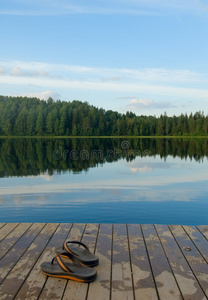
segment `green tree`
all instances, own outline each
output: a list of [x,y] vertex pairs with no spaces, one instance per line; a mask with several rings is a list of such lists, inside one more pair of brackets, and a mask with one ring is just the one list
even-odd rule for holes
[[40,111],[38,114],[36,124],[36,129],[37,135],[43,135],[44,131],[44,122],[43,113]]
[[46,126],[47,134],[48,132],[51,136],[54,132],[54,127],[53,116],[52,112],[49,112],[47,116],[46,122]]
[[28,113],[27,118],[26,124],[27,126],[27,130],[26,134],[31,136],[32,135],[36,134],[35,133],[36,121],[36,117],[37,119],[36,113],[34,109],[30,109]]
[[22,135],[26,135],[27,131],[27,114],[28,112],[26,108],[24,108],[18,115],[18,116],[15,122],[15,132],[16,134],[21,136]]
[[55,121],[54,126],[54,131],[55,135],[57,135],[58,137],[59,133],[59,120],[58,117]]

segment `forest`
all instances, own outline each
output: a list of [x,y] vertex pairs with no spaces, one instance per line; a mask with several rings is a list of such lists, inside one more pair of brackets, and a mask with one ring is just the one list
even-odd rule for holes
[[82,102],[77,100],[70,102],[58,100],[54,101],[51,97],[47,101],[36,98],[20,97],[0,96],[0,136],[208,136],[208,116],[201,111],[193,113],[189,115],[185,114],[178,116],[167,116],[166,112],[159,117],[142,115],[138,116],[134,113],[129,111],[124,114],[114,111],[96,107],[91,105],[86,102]]

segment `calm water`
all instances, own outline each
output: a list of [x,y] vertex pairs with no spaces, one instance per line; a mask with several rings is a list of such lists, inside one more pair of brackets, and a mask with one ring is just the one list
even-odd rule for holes
[[158,139],[60,139],[0,139],[0,222],[68,222],[131,223],[185,224],[189,225],[208,224],[208,140],[204,139],[196,140],[188,140],[176,139],[172,140]]

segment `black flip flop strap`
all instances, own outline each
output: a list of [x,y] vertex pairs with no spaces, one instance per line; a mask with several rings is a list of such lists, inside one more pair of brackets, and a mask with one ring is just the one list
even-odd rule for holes
[[73,254],[68,252],[64,252],[59,254],[61,256],[62,255],[66,256],[70,259],[71,259],[74,265],[79,265],[80,266],[81,265],[80,260]]
[[56,260],[61,268],[66,272],[70,272],[73,273],[73,270],[72,270],[65,264],[60,255],[56,255],[58,256],[54,257],[51,263],[52,265],[55,259]]
[[65,242],[63,247],[69,252],[73,253],[74,255],[78,255],[70,249],[68,249],[70,248],[66,245],[70,243],[73,244],[77,244],[83,246],[86,250],[86,251],[90,253],[89,249],[84,243],[77,241],[67,241],[69,242]]

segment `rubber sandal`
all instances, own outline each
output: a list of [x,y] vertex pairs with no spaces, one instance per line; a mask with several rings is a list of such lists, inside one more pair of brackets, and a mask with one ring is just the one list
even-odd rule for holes
[[[57,254],[61,255],[61,257],[63,257],[67,258],[67,254],[69,253],[73,255],[77,258],[78,258],[81,263],[82,264],[89,267],[93,267],[98,265],[99,264],[99,260],[97,256],[95,254],[91,253],[89,249],[84,243],[77,241],[68,241],[64,243],[62,248],[59,248],[56,250]],[[78,246],[82,246],[84,248],[78,247]],[[74,245],[79,245],[77,246]]]
[[96,279],[97,273],[95,269],[81,265],[78,259],[72,255],[71,257],[72,263],[66,262],[63,260],[59,254],[58,256],[54,257],[51,262],[44,262],[41,266],[42,272],[46,275],[52,277],[68,279],[80,282],[83,282],[88,283],[93,281]]

